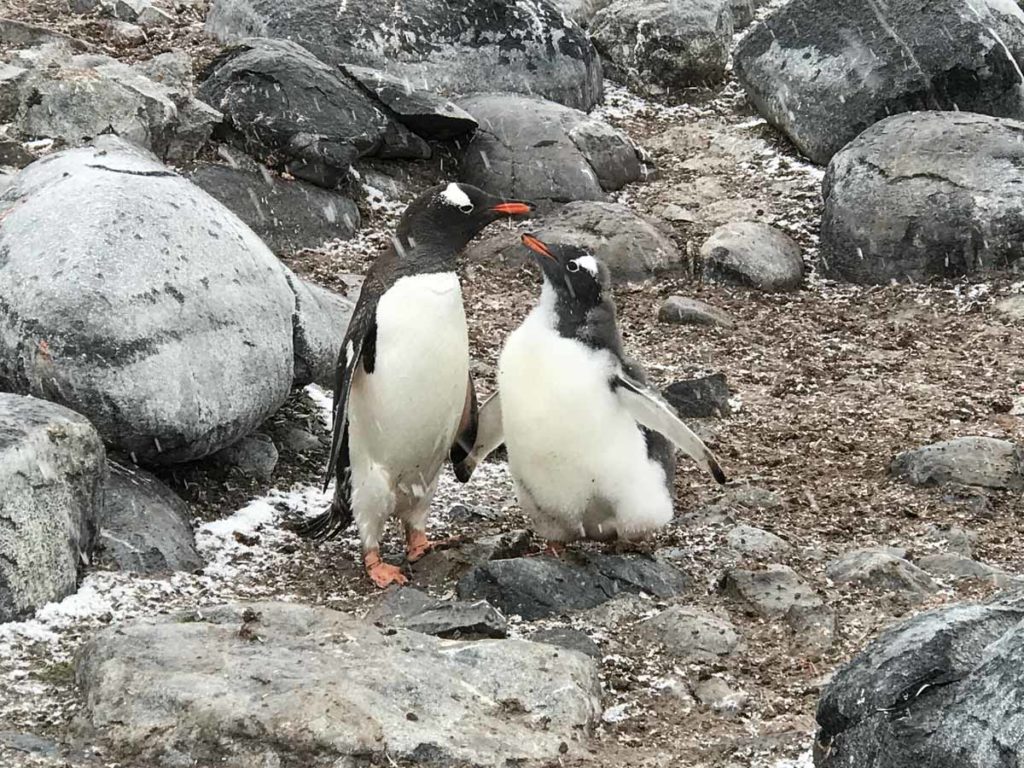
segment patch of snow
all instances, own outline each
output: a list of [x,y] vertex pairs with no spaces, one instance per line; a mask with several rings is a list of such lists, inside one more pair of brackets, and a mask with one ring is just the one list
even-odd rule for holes
[[607,708],[602,715],[602,720],[606,723],[614,723],[621,722],[629,718],[628,707],[626,704],[620,704]]
[[[331,429],[333,418],[333,396],[317,384],[310,384],[303,389],[307,395],[318,407],[320,411],[320,417],[325,426]],[[350,350],[349,355],[352,354]]]
[[812,751],[809,749],[794,759],[783,759],[774,764],[773,768],[814,768]]

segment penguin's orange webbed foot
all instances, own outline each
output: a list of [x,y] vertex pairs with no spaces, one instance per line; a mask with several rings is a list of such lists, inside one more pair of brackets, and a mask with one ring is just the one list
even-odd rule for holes
[[420,530],[413,530],[408,533],[407,538],[407,558],[408,562],[412,563],[416,562],[433,550],[447,548],[462,541],[460,537],[454,537],[433,541],[429,539],[424,531]]
[[377,587],[385,588],[393,584],[403,585],[407,583],[408,579],[399,567],[387,563],[382,560],[378,550],[371,550],[364,555],[364,563],[367,574]]

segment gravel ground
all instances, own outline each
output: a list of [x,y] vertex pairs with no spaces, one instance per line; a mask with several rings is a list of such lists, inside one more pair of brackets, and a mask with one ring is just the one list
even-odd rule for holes
[[[983,282],[871,287],[846,287],[817,277],[821,170],[807,164],[747,106],[734,81],[716,90],[681,94],[676,104],[654,104],[613,86],[600,113],[652,152],[659,177],[621,192],[617,199],[654,218],[671,202],[694,211],[693,223],[666,226],[689,259],[687,268],[650,282],[615,289],[625,343],[659,385],[712,372],[725,373],[733,395],[733,414],[699,426],[721,458],[734,487],[721,490],[692,466],[681,461],[676,483],[679,518],[656,537],[659,550],[673,553],[698,586],[685,602],[726,614],[745,638],[742,651],[712,664],[680,665],[634,634],[635,623],[662,606],[655,600],[624,601],[619,622],[606,610],[530,624],[512,618],[513,633],[527,635],[539,626],[573,626],[599,642],[607,712],[586,756],[562,765],[803,768],[808,765],[817,696],[832,671],[890,622],[932,605],[984,597],[994,588],[979,583],[948,584],[924,605],[829,583],[824,568],[834,557],[857,547],[891,545],[909,548],[912,558],[938,550],[933,530],[955,525],[978,533],[975,558],[1014,573],[1024,573],[1024,559],[1017,544],[1023,500],[1019,494],[907,487],[890,479],[887,469],[895,453],[962,434],[1024,440],[1024,351],[1019,343],[1021,328],[993,313],[997,300],[1024,291],[1021,275],[997,275]],[[90,573],[79,593],[25,623],[0,625],[0,765],[120,765],[115,758],[85,743],[69,756],[32,755],[10,746],[9,731],[65,740],[78,708],[70,662],[77,645],[93,628],[137,615],[201,607],[228,599],[277,597],[361,611],[376,598],[360,574],[354,534],[316,548],[283,530],[280,517],[318,512],[327,498],[316,489],[326,450],[300,456],[284,452],[273,488],[205,466],[185,467],[163,476],[194,505],[199,545],[212,564],[201,574],[180,574],[164,582],[105,572]],[[784,624],[759,619],[721,593],[720,579],[731,566],[760,566],[725,547],[725,526],[686,516],[748,485],[771,491],[773,503],[743,506],[740,522],[770,530],[794,546],[789,554],[774,559],[797,570],[838,614],[836,641],[828,650],[807,650]],[[761,219],[790,233],[803,247],[810,277],[797,293],[775,295],[703,282],[693,257],[707,233],[718,223],[743,218]],[[540,277],[529,267],[471,257],[462,270],[479,389],[489,392],[500,344],[537,299]],[[503,464],[491,462],[465,487],[446,476],[435,503],[434,534],[477,536],[524,527]],[[200,9],[182,10],[176,27],[138,48],[121,48],[98,19],[73,19],[42,2],[0,2],[0,15],[37,21],[81,37],[109,54],[134,60],[180,46],[192,52],[199,66],[217,50],[199,31]],[[393,224],[402,202],[368,198],[361,202],[367,226],[356,239],[286,257],[291,266],[329,287],[344,289],[344,275],[364,271]],[[665,325],[656,320],[658,305],[673,294],[695,297],[727,311],[738,323],[734,330]],[[742,711],[729,716],[704,711],[689,690],[713,673],[749,697]],[[326,437],[322,391],[299,392],[266,431],[288,423],[305,426]],[[491,517],[455,517],[447,511],[456,503],[494,511]],[[424,178],[440,172],[440,161],[419,168]],[[453,584],[442,581],[432,589],[446,595]]]

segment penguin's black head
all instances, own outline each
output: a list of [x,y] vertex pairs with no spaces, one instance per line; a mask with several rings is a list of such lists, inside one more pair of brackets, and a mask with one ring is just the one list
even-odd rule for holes
[[524,234],[520,240],[530,250],[543,271],[546,279],[562,301],[588,308],[601,304],[610,285],[610,278],[607,268],[586,249],[580,246],[562,243],[545,243],[532,234]]
[[473,185],[452,182],[435,186],[427,190],[409,205],[399,225],[398,234],[401,239],[415,248],[422,245],[425,250],[457,253],[488,225],[506,216],[521,216],[531,213],[535,207],[531,202],[510,200],[492,195]]

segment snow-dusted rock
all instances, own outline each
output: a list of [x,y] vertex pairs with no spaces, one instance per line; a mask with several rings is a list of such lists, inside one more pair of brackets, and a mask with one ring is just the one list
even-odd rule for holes
[[450,641],[400,629],[384,631],[340,612],[288,603],[259,603],[204,609],[198,622],[194,614],[141,620],[104,631],[87,644],[78,656],[76,674],[86,700],[80,728],[83,738],[100,741],[145,765],[158,765],[174,759],[192,764],[282,765],[300,754],[309,768],[347,765],[346,758],[379,755],[406,763],[505,767],[506,762],[557,760],[562,750],[572,753],[600,714],[600,687],[593,662],[582,654],[519,640]]
[[460,178],[496,194],[512,198],[559,202],[606,199],[604,192],[616,190],[642,177],[643,169],[636,148],[626,135],[607,124],[580,111],[534,97],[493,93],[473,96],[459,101],[460,106],[475,117],[480,126],[463,154]]
[[664,647],[665,651],[681,662],[704,661],[714,661],[721,657],[731,655],[741,644],[741,636],[734,626],[727,620],[713,614],[687,607],[673,606],[639,624],[636,629],[639,635]]
[[0,622],[11,621],[51,601],[58,600],[75,591],[79,567],[88,562],[102,499],[101,485],[105,472],[105,452],[99,435],[84,417],[55,404],[11,394],[0,394]]
[[1022,757],[1019,713],[1024,706],[1024,667],[1019,663],[1024,649],[1024,606],[1018,591],[985,605],[956,605],[924,613],[885,631],[851,662],[837,672],[825,690],[817,711],[816,765],[822,768],[845,768],[852,766],[895,768],[917,765],[933,768],[1010,768]]
[[607,62],[609,76],[643,90],[678,89],[692,86],[714,84],[724,79],[734,31],[731,0],[613,0],[594,16],[590,24],[595,44]]
[[114,133],[153,152],[163,160],[171,162],[188,162],[205,145],[214,127],[221,119],[220,113],[181,88],[170,88],[147,77],[143,69],[97,54],[73,54],[70,49],[62,45],[18,55],[15,66],[0,73],[5,85],[5,101],[14,107],[6,117],[13,125],[13,133],[25,139],[52,139],[62,146],[80,146],[103,134]]
[[955,110],[1024,119],[1024,92],[1021,88],[1021,64],[1024,60],[1024,13],[1010,0],[890,0],[882,6],[875,0],[852,0],[838,4],[821,0],[792,0],[753,28],[734,53],[734,70],[752,102],[768,120],[781,129],[807,158],[822,164],[869,126],[887,116],[914,110]]
[[358,157],[371,156],[423,158],[431,156],[429,146],[386,113],[381,104],[336,68],[322,62],[301,46],[289,41],[252,38],[229,48],[204,71],[198,95],[221,111],[226,119],[222,137],[270,166],[276,162],[293,175],[331,189],[348,176],[348,168]]
[[496,3],[491,0],[468,0],[451,4],[420,0],[404,0],[397,4],[373,0],[252,0],[212,0],[206,24],[207,31],[225,42],[253,36],[289,39],[304,46],[325,63],[335,66],[351,64],[378,68],[414,84],[440,93],[462,95],[496,90],[533,94],[580,109],[591,109],[602,97],[601,63],[586,33],[548,0],[519,0]]
[[401,123],[418,135],[426,139],[446,140],[465,135],[476,129],[477,123],[473,117],[452,102],[428,90],[416,87],[407,79],[403,79],[377,69],[348,64],[343,66],[344,72],[388,108]]
[[1024,225],[1024,201],[1018,191],[1024,182],[1024,122],[956,112],[921,112],[895,116],[875,124],[839,152],[830,163],[823,185],[825,204],[821,232],[821,251],[827,275],[857,283],[886,283],[892,280],[925,281],[932,278],[955,277],[999,269],[1021,258],[1020,232]]
[[97,542],[100,558],[104,563],[115,565],[119,569],[148,575],[179,571],[195,571],[203,566],[203,561],[197,552],[190,524],[188,507],[177,495],[152,475],[137,468],[127,468],[111,462],[107,479],[103,485],[103,500]]
[[242,219],[276,253],[280,254],[319,246],[331,240],[350,238],[360,226],[360,216],[356,204],[344,195],[298,180],[287,180],[264,170],[205,163],[188,172],[190,180],[209,193]]
[[687,297],[679,296],[670,296],[658,309],[658,319],[667,323],[685,325],[717,326],[725,328],[735,328],[735,322],[725,311],[701,301]]

